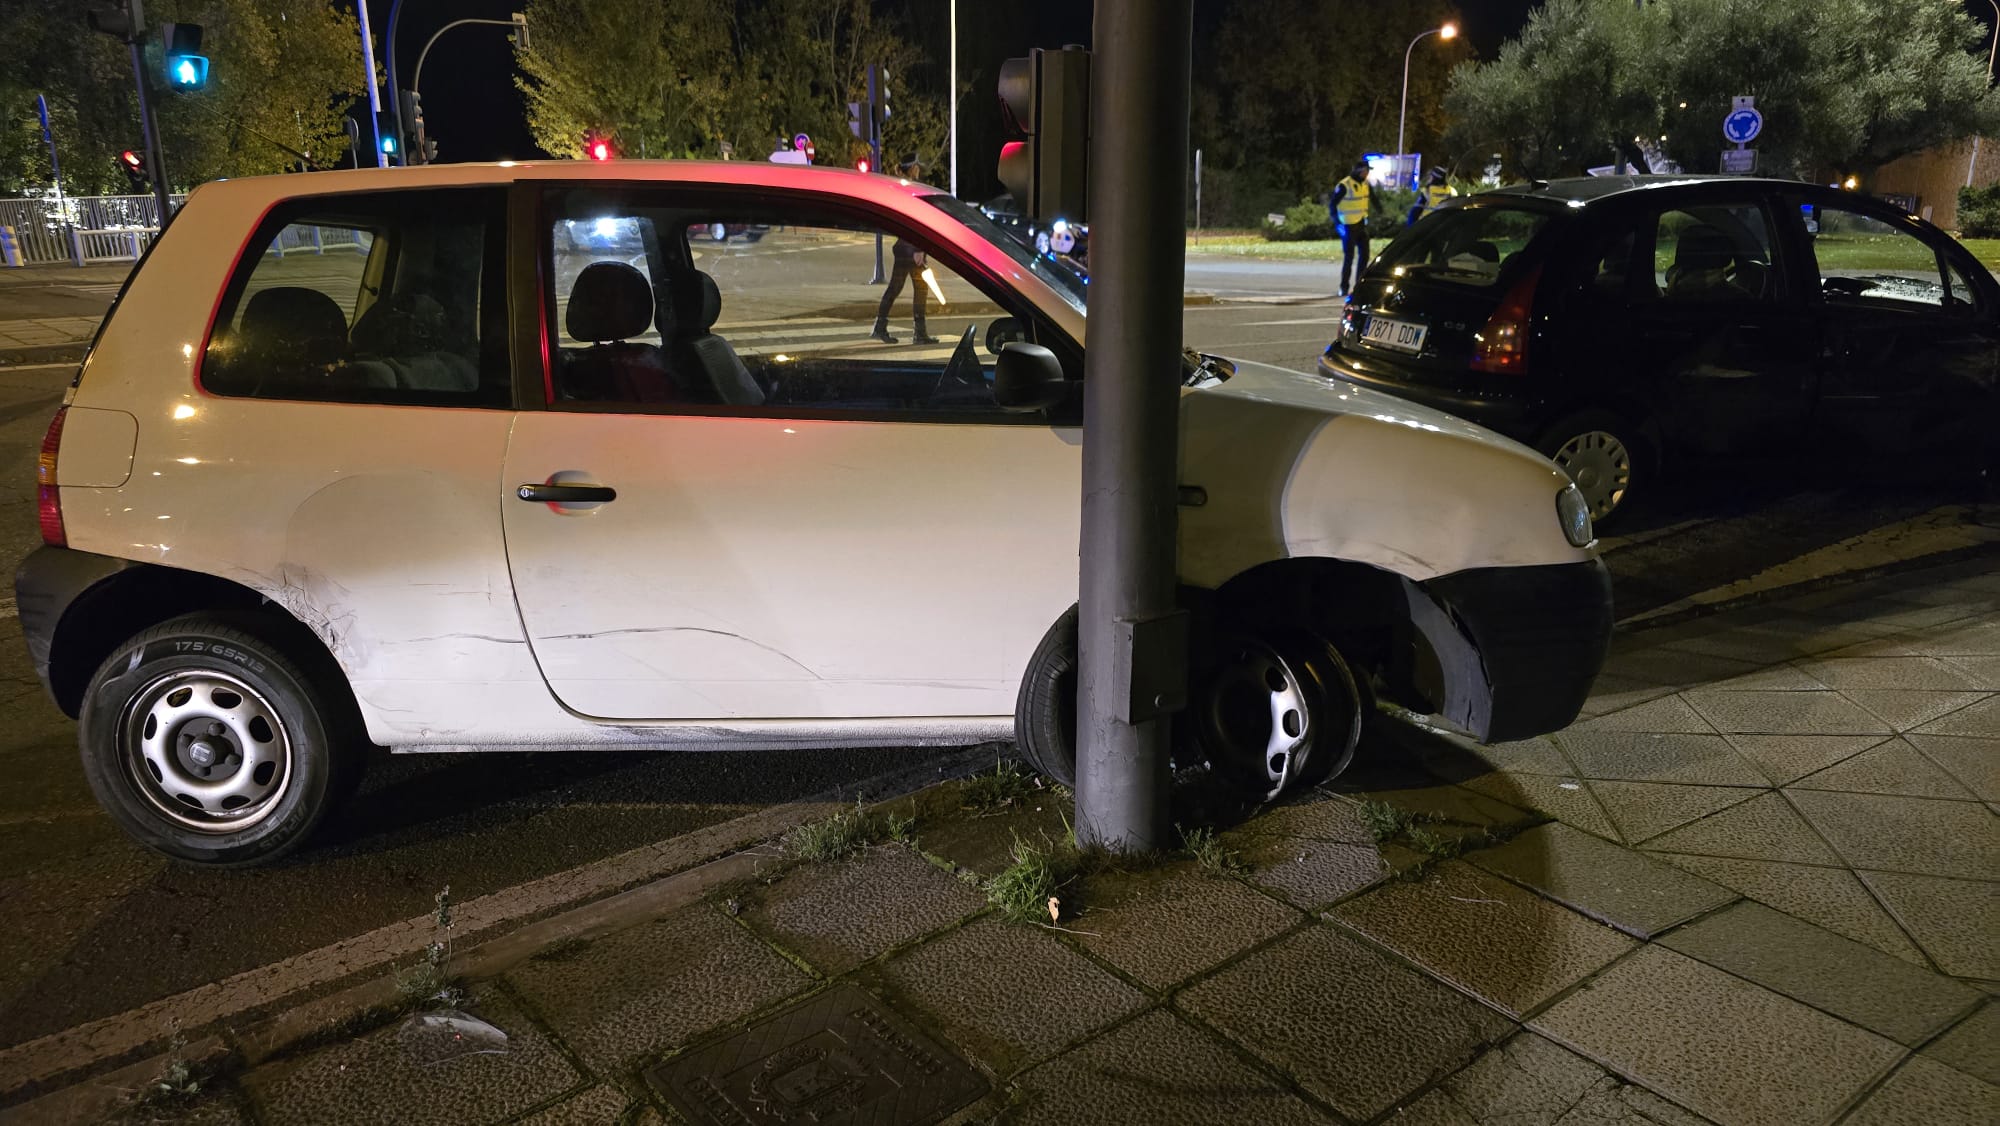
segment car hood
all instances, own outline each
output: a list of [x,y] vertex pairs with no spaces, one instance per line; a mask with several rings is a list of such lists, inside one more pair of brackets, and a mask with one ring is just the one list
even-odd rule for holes
[[1570,484],[1561,470],[1532,450],[1475,424],[1385,394],[1267,365],[1240,362],[1229,380],[1183,393],[1180,444],[1181,485],[1197,500],[1181,509],[1182,577],[1211,588],[1260,563],[1279,558],[1319,557],[1367,563],[1419,581],[1474,568],[1572,563],[1591,555],[1567,542],[1555,499]]

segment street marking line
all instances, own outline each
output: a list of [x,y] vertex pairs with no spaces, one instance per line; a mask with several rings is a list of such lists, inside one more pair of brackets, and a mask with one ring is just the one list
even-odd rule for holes
[[1337,324],[1341,320],[1337,316],[1326,318],[1315,318],[1249,322],[1240,323],[1234,327],[1256,327],[1319,324]]

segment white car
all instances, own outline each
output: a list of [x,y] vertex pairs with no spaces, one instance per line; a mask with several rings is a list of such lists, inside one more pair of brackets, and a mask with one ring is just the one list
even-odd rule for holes
[[[1017,736],[1026,754],[1057,777],[1072,772],[1084,307],[1078,284],[951,196],[889,177],[756,163],[553,162],[318,173],[202,185],[129,281],[48,432],[40,463],[41,547],[20,568],[17,605],[38,674],[79,728],[84,767],[102,804],[137,840],[190,863],[255,864],[299,844],[355,781],[369,742],[400,752],[628,747],[686,749],[959,744]],[[1444,718],[1484,740],[1512,739],[1563,727],[1581,707],[1611,628],[1608,583],[1580,496],[1547,460],[1471,424],[1321,377],[1189,355],[1182,383],[1181,576],[1196,642],[1186,733],[1200,755],[1256,797],[1327,777],[1346,763],[1372,693]],[[759,241],[691,238],[719,224],[768,230]],[[603,245],[556,235],[585,227],[625,233]]]

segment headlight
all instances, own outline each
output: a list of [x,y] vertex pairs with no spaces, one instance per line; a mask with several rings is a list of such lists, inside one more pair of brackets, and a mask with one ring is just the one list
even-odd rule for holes
[[1560,523],[1567,541],[1574,547],[1583,548],[1590,545],[1595,537],[1588,503],[1575,485],[1571,484],[1564,487],[1557,495],[1556,506]]

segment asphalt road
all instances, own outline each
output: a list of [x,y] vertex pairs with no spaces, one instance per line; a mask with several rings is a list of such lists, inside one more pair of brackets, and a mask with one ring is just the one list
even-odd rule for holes
[[[448,883],[461,901],[734,817],[924,761],[928,752],[902,750],[685,755],[621,753],[383,757],[374,764],[359,796],[315,845],[272,869],[204,873],[170,865],[129,843],[97,808],[77,766],[74,725],[51,706],[35,683],[9,602],[0,609],[0,778],[0,897],[10,917],[0,929],[0,1048],[150,1001],[427,911],[433,894]],[[1895,529],[1944,505],[1977,503],[1965,488],[1846,486],[1774,477],[1703,482],[1669,497],[1608,545],[1622,613],[1665,605],[1760,572],[1783,568],[1851,537]],[[1330,289],[1331,265],[1199,260],[1190,263],[1190,287],[1225,295],[1226,303],[1188,307],[1186,341],[1201,350],[1309,370],[1339,315],[1334,301],[1307,296]],[[36,543],[32,481],[36,447],[72,369],[52,366],[0,368],[0,561],[10,567]],[[11,278],[0,290],[0,321],[109,302],[105,283],[29,295]]]

